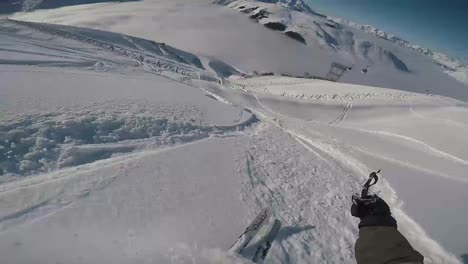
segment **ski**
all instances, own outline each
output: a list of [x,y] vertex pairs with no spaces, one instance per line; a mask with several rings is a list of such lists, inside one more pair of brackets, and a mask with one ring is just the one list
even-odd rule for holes
[[267,232],[258,242],[258,246],[255,252],[253,259],[252,259],[254,263],[257,263],[262,264],[264,261],[281,227],[281,221],[277,219],[275,219],[273,224],[272,224]]
[[247,245],[255,236],[265,223],[268,222],[271,215],[272,214],[271,209],[267,208],[263,208],[257,215],[254,219],[247,227],[245,230],[239,237],[229,250],[230,253],[238,254],[242,253],[242,251]]

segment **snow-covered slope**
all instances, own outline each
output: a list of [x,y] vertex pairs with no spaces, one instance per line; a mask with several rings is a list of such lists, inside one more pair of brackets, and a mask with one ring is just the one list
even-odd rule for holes
[[[383,179],[375,190],[389,202],[403,232],[429,263],[461,263],[457,256],[466,253],[467,220],[466,172],[468,160],[466,87],[453,80],[427,57],[350,27],[336,28],[322,16],[288,10],[282,4],[256,3],[272,13],[255,24],[235,6],[218,6],[207,0],[146,1],[141,2],[70,7],[15,15],[14,18],[109,29],[117,33],[72,27],[4,20],[0,22],[0,155],[1,175],[0,197],[0,256],[8,263],[250,263],[244,259],[226,254],[226,250],[260,208],[269,206],[284,225],[267,259],[267,263],[355,263],[353,248],[357,235],[357,220],[349,215],[350,195],[358,191],[370,171],[383,168]],[[326,77],[333,61],[353,67],[340,78],[356,84],[277,76],[255,77],[254,71]],[[276,20],[304,36],[306,44],[262,25]],[[357,43],[371,42],[367,59],[364,55],[350,39]],[[374,61],[367,74],[362,74],[359,66]],[[400,59],[410,71],[398,69]],[[336,41],[336,45],[326,36],[325,31]],[[321,32],[322,38],[312,37]]]
[[[243,226],[244,220],[256,209],[243,206],[239,196],[242,181],[236,166],[237,156],[243,154],[235,148],[244,141],[258,123],[254,115],[243,109],[217,101],[212,95],[191,84],[191,79],[211,80],[205,70],[196,67],[179,58],[188,54],[157,43],[115,34],[75,28],[1,21],[2,46],[0,71],[2,86],[0,93],[1,179],[6,182],[0,188],[0,239],[3,263],[78,263],[82,262],[121,263],[180,263],[195,243],[208,248],[229,244]],[[214,249],[196,255],[202,257],[230,258]],[[138,60],[142,53],[145,57],[143,61]],[[197,75],[189,75],[195,70]]]
[[432,58],[435,63],[446,69],[447,74],[451,75],[458,80],[463,83],[468,84],[468,64],[458,59],[451,58],[443,53],[431,51],[431,50],[409,42],[395,35],[387,33],[371,25],[364,25],[360,24],[347,20],[339,18],[331,17],[327,17],[329,20],[352,27],[360,29],[368,33],[397,44],[401,46],[407,47]]
[[98,3],[107,2],[115,2],[140,1],[138,0],[3,0],[0,4],[0,14],[7,14],[17,12],[28,12],[33,11],[39,9],[46,9],[57,8],[67,6],[77,5]]
[[[111,5],[83,5],[50,10],[39,10],[31,13],[15,14],[14,19],[73,25],[117,32],[167,43],[195,54],[221,60],[239,70],[246,73],[261,72],[283,73],[302,77],[305,73],[322,78],[326,78],[337,69],[333,65],[351,69],[344,71],[339,81],[349,83],[444,95],[464,100],[468,98],[468,87],[445,73],[445,69],[435,64],[431,58],[411,49],[406,48],[367,33],[359,29],[335,23],[322,16],[291,10],[281,5],[251,1],[235,1],[222,8],[207,0],[197,0],[189,2],[184,0],[162,1],[147,0],[143,2],[134,2]],[[267,28],[263,25],[279,22],[287,28],[279,31]],[[305,40],[305,44],[297,39],[296,32]],[[157,23],[154,27],[142,26]],[[255,15],[255,19],[248,18]]]
[[[285,6],[263,3],[263,1],[243,0],[235,0],[225,4],[229,7],[241,13],[247,14],[251,20],[258,22],[268,28],[284,34],[312,47],[314,51],[318,48],[325,49],[331,54],[341,54],[341,58],[335,59],[335,61],[352,70],[344,73],[340,80],[344,82],[410,90],[414,89],[414,84],[421,87],[425,87],[428,91],[448,96],[439,87],[449,85],[451,90],[458,89],[465,93],[467,84],[464,80],[468,69],[466,64],[458,60],[452,59],[443,54],[430,51],[419,47],[392,35],[386,33],[371,26],[362,26],[349,21],[325,16],[321,14],[291,11]],[[450,76],[455,77],[460,83],[450,80]],[[466,95],[458,94],[457,98],[467,97]],[[429,77],[435,74],[435,78]],[[364,70],[367,74],[362,74]]]
[[[5,125],[7,130],[13,126],[15,130],[3,132],[1,136],[3,151],[9,158],[1,162],[4,171],[26,175],[47,171],[56,167],[60,168],[94,161],[79,156],[86,152],[93,153],[96,157],[107,156],[122,149],[126,152],[139,146],[121,146],[113,144],[108,148],[89,148],[81,150],[71,146],[85,144],[113,143],[130,139],[142,139],[162,135],[169,135],[173,132],[182,133],[194,133],[202,138],[217,130],[206,125],[228,128],[234,124],[224,122],[224,118],[218,119],[216,115],[222,113],[221,109],[215,114],[204,113],[196,107],[192,109],[198,115],[204,116],[204,122],[194,116],[175,120],[177,114],[182,114],[186,111],[190,112],[191,106],[177,106],[173,98],[168,108],[170,116],[157,118],[158,112],[151,112],[147,102],[140,102],[137,112],[128,110],[124,117],[110,113],[104,116],[79,112],[72,116],[66,116],[69,111],[61,114],[59,109],[66,105],[47,105],[48,109],[57,108],[56,113],[50,113],[58,123],[48,127],[46,131],[38,131],[33,128],[51,121],[50,116],[38,118],[26,117],[25,121],[18,123],[26,115],[38,116],[37,108],[46,107],[38,100],[39,104],[19,101],[23,94],[18,89],[25,89],[29,95],[33,96],[27,87],[33,85],[28,83],[16,88],[15,83],[27,81],[20,77],[24,74],[19,74],[17,78],[2,78],[3,90],[5,103],[11,112]],[[69,27],[11,21],[0,21],[0,30],[5,36],[1,43],[5,48],[0,59],[1,64],[16,65],[31,65],[45,67],[56,67],[104,72],[119,72],[128,73],[129,69],[151,73],[185,82],[192,78],[215,81],[219,80],[215,74],[205,70],[197,57],[164,44],[112,33]],[[86,89],[94,90],[100,81],[87,80],[83,77],[77,90],[79,94],[87,95]],[[95,90],[90,98],[77,98],[68,93],[73,99],[73,104],[88,103],[87,110],[95,108],[88,100],[100,93]],[[38,86],[51,87],[49,92],[55,94],[53,83],[62,79],[65,84],[68,79],[58,76],[49,82],[43,81]],[[241,113],[238,122],[243,122],[250,119],[249,115]],[[38,98],[42,96],[50,97],[49,93],[43,91],[34,96]],[[112,94],[102,93],[102,97],[111,100]],[[11,146],[11,142],[22,138],[21,142]],[[159,91],[160,100],[164,102],[167,98],[161,97],[163,92]],[[144,100],[145,95],[140,92],[137,96]],[[234,121],[238,116],[237,112],[231,117]],[[116,82],[113,88],[123,87]],[[17,90],[12,94],[8,89]],[[205,101],[211,102],[214,100],[206,98]],[[143,116],[153,116],[149,120]],[[67,121],[60,123],[61,118]],[[72,130],[73,136],[68,135]],[[60,101],[60,96],[56,100]]]

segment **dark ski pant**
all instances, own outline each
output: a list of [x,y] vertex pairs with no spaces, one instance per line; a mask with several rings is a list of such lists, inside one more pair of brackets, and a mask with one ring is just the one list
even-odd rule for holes
[[368,227],[361,227],[359,233],[359,238],[356,243],[355,250],[356,259],[358,264],[423,264],[424,257],[420,253],[413,249],[409,242],[407,240],[395,227],[375,226]]

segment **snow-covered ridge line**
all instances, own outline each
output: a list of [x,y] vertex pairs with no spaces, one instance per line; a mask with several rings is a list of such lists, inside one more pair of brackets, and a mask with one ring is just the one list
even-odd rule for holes
[[[80,29],[73,27],[22,21],[10,19],[6,19],[6,21],[31,28],[45,33],[69,39],[85,42],[89,44],[98,46],[121,56],[130,57],[146,68],[153,72],[159,73],[163,70],[168,70],[187,77],[188,78],[200,79],[214,81],[218,79],[215,75],[206,71],[198,58],[194,55],[182,51],[165,44],[122,35],[120,37],[128,41],[128,44],[132,44],[139,49],[141,44],[147,46],[152,45],[152,51],[157,51],[161,56],[155,56],[146,52],[119,45],[115,43],[109,43],[101,39],[96,39],[97,35],[92,32],[86,32],[91,34],[94,38],[81,34]],[[142,41],[146,43],[135,43],[135,41]],[[89,29],[82,29],[81,30],[86,31]]]
[[[290,9],[297,11],[308,13],[318,15],[320,15],[311,9],[309,5],[302,0],[254,0],[257,2],[269,3],[276,4],[287,7]],[[227,5],[233,2],[238,1],[236,0],[215,0],[214,3],[217,4]]]
[[356,23],[352,21],[340,18],[330,16],[326,16],[329,20],[337,23],[345,25],[362,30],[370,34],[378,37],[392,42],[401,46],[410,48],[418,52],[430,57],[437,63],[448,70],[456,71],[460,69],[464,69],[468,70],[468,64],[459,59],[455,59],[448,56],[444,54],[439,52],[435,52],[431,50],[412,43],[398,36],[386,32],[371,25],[367,25]]

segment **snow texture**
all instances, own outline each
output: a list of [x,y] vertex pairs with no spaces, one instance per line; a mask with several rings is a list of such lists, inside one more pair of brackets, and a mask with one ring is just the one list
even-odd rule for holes
[[[249,1],[222,1],[229,6],[213,5],[211,0],[177,0],[75,6],[13,15],[12,19],[0,21],[0,254],[4,263],[253,263],[226,251],[261,208],[270,207],[283,225],[265,263],[354,263],[354,244],[358,235],[357,220],[349,214],[352,194],[359,191],[368,174],[375,169],[383,169],[382,180],[373,191],[388,201],[401,231],[426,258],[426,263],[461,263],[460,256],[467,253],[468,207],[467,184],[468,150],[467,87],[450,77],[426,55],[331,20],[322,15],[295,8],[302,1],[285,1],[281,4]],[[305,44],[285,36],[289,30],[303,36]],[[262,24],[281,23],[286,29],[273,31]]]
[[98,3],[105,2],[115,2],[140,1],[138,0],[70,0],[66,1],[58,0],[4,0],[0,5],[0,14],[3,13],[24,12],[28,12],[33,11],[39,9],[51,9],[56,8],[73,5],[78,5]]

